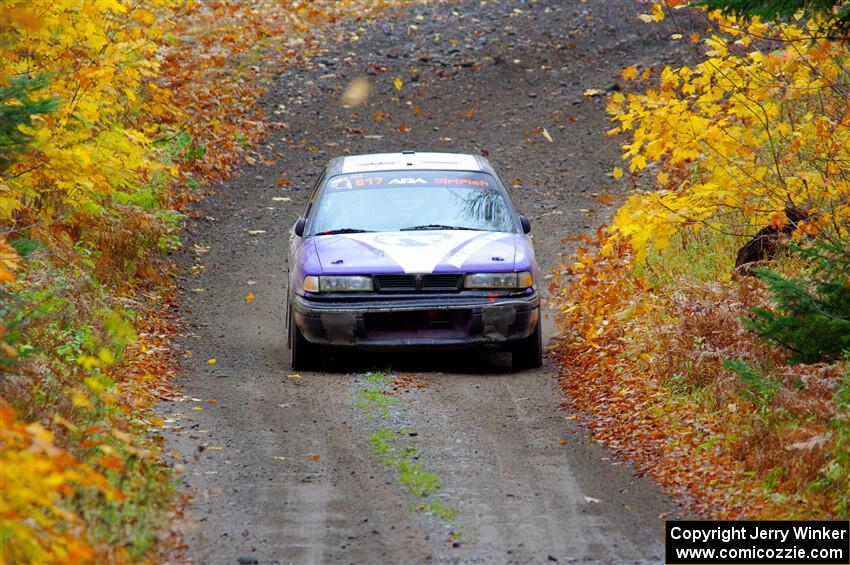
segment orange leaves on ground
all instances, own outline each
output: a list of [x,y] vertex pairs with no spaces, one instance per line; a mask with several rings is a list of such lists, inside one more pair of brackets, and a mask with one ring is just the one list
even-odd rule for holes
[[321,460],[321,456],[318,454],[312,454],[310,457],[311,460],[315,462],[317,462]]
[[244,300],[246,304],[251,304],[253,303],[255,299],[255,295],[252,293],[248,293],[244,296]]
[[[796,414],[807,424],[783,430],[760,424],[759,409],[740,394],[738,379],[722,365],[725,358],[765,361],[781,367],[782,354],[744,331],[741,319],[749,306],[765,304],[757,282],[677,286],[674,292],[650,286],[635,270],[635,254],[623,237],[608,236],[601,228],[594,238],[585,238],[567,268],[572,280],[553,282],[558,324],[564,334],[556,351],[562,360],[559,382],[578,410],[589,415],[595,438],[632,460],[645,472],[708,518],[787,518],[836,517],[827,492],[817,493],[807,487],[820,477],[831,445],[828,432],[834,408],[833,394],[841,379],[839,367],[782,368],[782,391],[776,399],[783,414]],[[764,474],[780,468],[774,488],[764,488]],[[793,457],[787,446],[803,446]]]

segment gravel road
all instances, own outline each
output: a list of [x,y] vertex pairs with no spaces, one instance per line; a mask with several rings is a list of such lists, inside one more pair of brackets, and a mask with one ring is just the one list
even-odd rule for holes
[[[663,514],[678,507],[656,487],[591,440],[562,397],[552,359],[537,371],[511,373],[507,354],[466,352],[446,354],[328,356],[322,371],[291,375],[285,334],[287,232],[304,207],[310,186],[325,160],[336,155],[409,149],[485,153],[509,184],[516,208],[532,219],[538,257],[545,272],[556,267],[568,237],[594,227],[611,212],[597,197],[618,190],[608,175],[619,154],[616,141],[606,138],[605,91],[621,88],[620,70],[627,65],[665,65],[670,57],[671,40],[632,16],[647,8],[631,0],[555,0],[490,2],[476,1],[421,5],[375,22],[343,26],[315,59],[282,69],[263,103],[280,127],[212,197],[194,211],[186,230],[182,298],[188,324],[177,344],[189,352],[179,385],[185,397],[160,404],[158,411],[167,420],[165,435],[191,499],[180,526],[187,546],[173,560],[200,563],[402,563],[655,562],[663,560]],[[397,469],[375,454],[375,432],[387,429],[439,483],[425,497],[412,494]],[[348,109],[339,104],[341,90],[357,76],[367,76],[374,89],[367,105]],[[369,391],[398,377],[406,377],[383,410],[372,416]],[[364,375],[373,368],[388,372],[377,385]],[[551,339],[555,327],[547,314],[544,335]],[[422,509],[433,500],[450,513]],[[400,92],[392,85],[397,76],[404,82]],[[602,95],[584,96],[586,89],[598,89]]]

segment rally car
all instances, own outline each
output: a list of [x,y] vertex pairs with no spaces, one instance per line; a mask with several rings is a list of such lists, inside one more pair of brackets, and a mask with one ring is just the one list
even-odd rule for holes
[[531,241],[529,220],[515,212],[502,182],[486,158],[476,155],[408,152],[337,157],[328,163],[316,183],[303,216],[297,220],[290,233],[288,311],[288,335],[293,369],[315,368],[325,347],[388,350],[409,348],[498,346],[510,348],[515,369],[540,367],[542,356],[539,284],[540,278]]

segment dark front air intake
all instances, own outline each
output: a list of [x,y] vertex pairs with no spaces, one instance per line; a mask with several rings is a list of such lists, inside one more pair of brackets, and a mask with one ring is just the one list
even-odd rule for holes
[[459,274],[433,274],[429,275],[378,275],[374,276],[375,286],[378,291],[383,292],[442,291],[443,292],[459,290],[461,286],[463,275]]
[[421,290],[435,290],[450,291],[459,290],[462,279],[462,275],[454,274],[436,274],[432,275],[425,275],[422,280]]
[[413,275],[376,275],[374,279],[377,291],[412,291],[416,290],[415,281]]

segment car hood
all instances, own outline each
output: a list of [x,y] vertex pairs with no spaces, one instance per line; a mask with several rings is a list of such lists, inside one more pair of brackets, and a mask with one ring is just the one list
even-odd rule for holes
[[514,233],[482,231],[452,230],[454,231],[388,232],[317,236],[313,238],[323,274],[376,274],[482,272],[523,270],[531,269],[533,258],[530,243],[526,237]]

